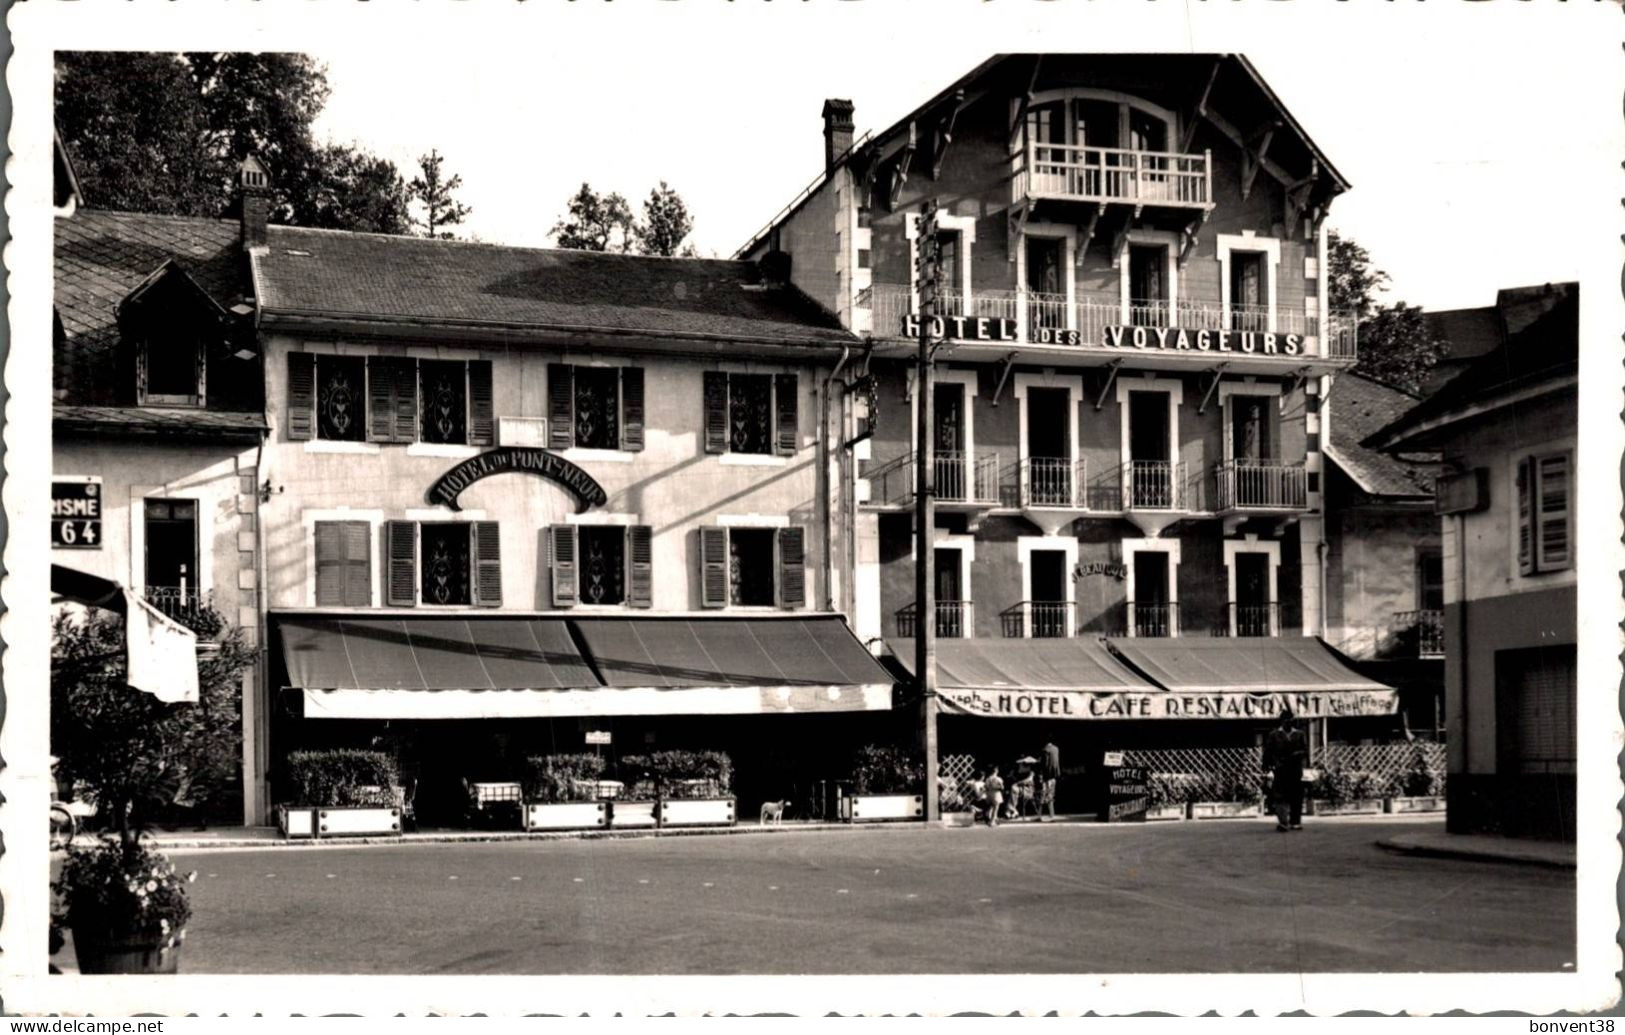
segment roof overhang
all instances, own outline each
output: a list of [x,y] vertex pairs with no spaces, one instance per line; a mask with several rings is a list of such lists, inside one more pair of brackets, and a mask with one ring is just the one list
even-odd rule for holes
[[1577,387],[1579,375],[1571,374],[1524,387],[1505,390],[1491,397],[1451,409],[1443,413],[1413,421],[1405,418],[1367,438],[1363,444],[1371,448],[1386,450],[1425,450],[1438,448],[1441,433],[1461,424],[1482,418],[1503,409]]

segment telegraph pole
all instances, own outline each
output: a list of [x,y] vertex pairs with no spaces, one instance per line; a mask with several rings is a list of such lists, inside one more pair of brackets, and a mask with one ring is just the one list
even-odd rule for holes
[[916,240],[919,342],[916,394],[915,544],[916,565],[915,608],[915,672],[921,695],[924,741],[926,816],[929,823],[940,819],[938,780],[938,710],[935,647],[934,543],[934,428],[932,371],[932,323],[940,307],[941,269],[936,200],[928,200],[923,206]]

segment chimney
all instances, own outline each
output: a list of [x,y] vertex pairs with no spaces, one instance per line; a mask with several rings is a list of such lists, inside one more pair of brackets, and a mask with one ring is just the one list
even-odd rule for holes
[[854,104],[849,100],[832,98],[825,101],[822,111],[824,126],[826,173],[832,170],[836,161],[852,146],[854,126],[853,120]]
[[271,192],[269,174],[263,165],[253,156],[249,154],[240,165],[240,199],[241,243],[245,252],[265,251],[267,247],[267,227]]

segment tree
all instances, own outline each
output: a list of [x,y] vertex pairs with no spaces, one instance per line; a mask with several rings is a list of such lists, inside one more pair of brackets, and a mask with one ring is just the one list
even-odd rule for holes
[[424,236],[431,238],[454,239],[454,234],[442,228],[459,224],[472,212],[471,207],[457,201],[452,195],[461,185],[461,177],[457,174],[446,177],[443,171],[443,159],[434,148],[428,153],[419,157],[420,174],[413,178],[407,189],[409,198],[422,207],[424,214],[422,218],[413,217],[413,224],[425,228]]
[[1358,359],[1353,370],[1375,380],[1419,396],[1432,371],[1449,350],[1448,341],[1432,333],[1421,309],[1401,301],[1381,306],[1376,296],[1387,288],[1389,274],[1374,267],[1368,251],[1354,241],[1332,232],[1328,238],[1328,289],[1331,308],[1349,313],[1358,318]]
[[556,222],[552,235],[559,247],[585,250],[630,252],[636,237],[637,227],[629,206],[624,197],[617,193],[600,195],[584,182],[577,194],[570,199],[566,217]]
[[652,190],[644,203],[644,218],[635,231],[640,250],[643,254],[665,256],[683,255],[689,258],[697,254],[692,244],[683,247],[684,240],[693,229],[693,221],[681,197],[662,180],[657,188]]
[[295,199],[291,222],[296,225],[402,235],[410,233],[412,225],[408,188],[393,163],[352,147],[326,145],[318,155],[315,185],[303,196]]

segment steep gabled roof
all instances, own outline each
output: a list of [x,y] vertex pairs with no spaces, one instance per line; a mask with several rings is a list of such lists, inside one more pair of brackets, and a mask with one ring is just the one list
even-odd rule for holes
[[1399,458],[1365,446],[1362,441],[1374,432],[1400,418],[1417,403],[1417,397],[1349,370],[1336,376],[1329,398],[1331,434],[1326,448],[1327,455],[1368,495],[1380,497],[1431,498],[1438,465],[1436,457],[1425,460]]

